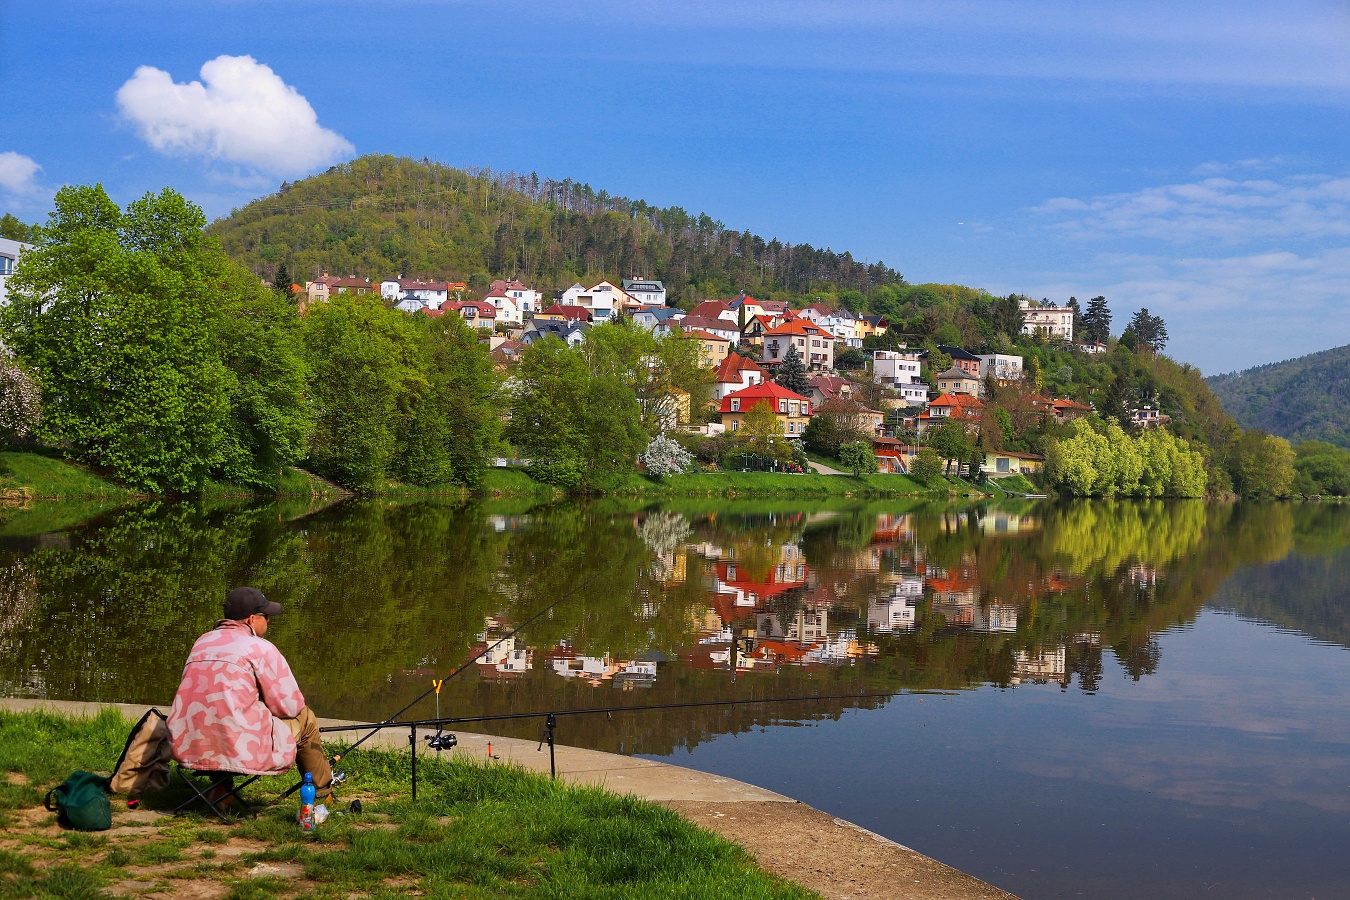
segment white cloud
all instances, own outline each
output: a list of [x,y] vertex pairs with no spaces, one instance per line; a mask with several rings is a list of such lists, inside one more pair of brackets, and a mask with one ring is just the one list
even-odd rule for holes
[[1080,239],[1145,238],[1184,243],[1210,241],[1237,244],[1276,239],[1344,238],[1350,235],[1350,177],[1305,175],[1276,179],[1235,180],[1218,176],[1194,182],[1151,187],[1134,192],[1100,196],[1087,200],[1054,197],[1034,209],[1049,220],[1049,227],[1059,234]]
[[342,136],[319,125],[315,111],[307,100],[270,68],[248,56],[220,56],[202,65],[200,82],[175,83],[168,72],[149,66],[141,66],[116,94],[121,113],[136,126],[142,138],[154,149],[168,155],[199,156],[282,177],[305,175],[354,152],[354,147]]
[[34,194],[40,190],[35,180],[36,173],[42,168],[35,161],[28,157],[11,151],[0,152],[0,193],[15,197],[20,197]]

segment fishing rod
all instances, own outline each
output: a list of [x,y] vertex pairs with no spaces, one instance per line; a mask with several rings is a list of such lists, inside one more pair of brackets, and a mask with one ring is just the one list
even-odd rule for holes
[[[366,738],[387,728],[409,728],[409,741],[411,749],[411,774],[412,800],[416,801],[417,773],[417,729],[435,727],[438,739],[445,725],[493,721],[545,718],[546,723],[539,747],[540,751],[545,741],[549,746],[551,778],[556,779],[555,732],[558,717],[620,712],[634,712],[718,706],[732,706],[792,702],[808,702],[830,700],[854,700],[874,698],[891,698],[902,692],[867,693],[731,700],[691,701],[678,703],[626,706],[600,707],[561,711],[509,713],[473,716],[461,716],[322,727],[318,731],[325,733],[371,729]],[[455,743],[443,744],[438,740],[432,747],[438,750]]]
[[[622,561],[618,559],[614,564],[592,575],[561,595],[502,637],[490,643],[446,677],[432,682],[432,687],[427,690],[392,715],[383,724],[391,723],[429,695],[435,693],[437,697],[437,707],[439,711],[439,695],[441,686],[445,681],[453,679],[468,669],[491,650],[508,640],[556,606],[599,578],[617,569]],[[347,749],[345,753],[350,753],[379,731],[382,727],[376,726]],[[302,781],[295,784],[280,796],[284,800],[301,787]],[[340,761],[345,754],[335,754],[329,761],[330,766]]]

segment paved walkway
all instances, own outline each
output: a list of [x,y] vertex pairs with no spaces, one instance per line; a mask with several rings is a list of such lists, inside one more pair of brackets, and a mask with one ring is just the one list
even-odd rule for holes
[[[559,775],[571,783],[598,785],[667,805],[692,821],[745,847],[765,869],[808,887],[833,900],[900,900],[1002,900],[1012,895],[857,826],[779,794],[740,781],[652,761],[560,745],[555,748]],[[547,746],[540,752],[538,742],[455,730],[459,743],[453,754],[485,760],[490,745],[493,757],[535,771],[549,771]],[[43,708],[74,716],[92,715],[112,705],[130,720],[140,719],[149,706],[0,698],[0,710],[16,711]],[[407,751],[409,731],[388,729],[370,740],[365,746]],[[345,720],[320,719],[321,727],[356,724]],[[429,756],[429,751],[419,732],[420,754]]]
[[814,471],[820,474],[827,475],[845,475],[850,474],[843,471],[835,469],[820,463],[813,461],[808,461],[808,466]]

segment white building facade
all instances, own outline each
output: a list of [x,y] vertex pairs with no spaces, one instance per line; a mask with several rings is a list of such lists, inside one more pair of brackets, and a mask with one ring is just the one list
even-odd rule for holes
[[6,286],[9,278],[14,272],[18,259],[23,252],[33,249],[32,245],[10,239],[0,238],[0,305],[7,304],[8,300]]
[[912,405],[923,405],[929,400],[929,388],[920,378],[921,363],[917,355],[906,351],[890,351],[878,350],[873,353],[873,382],[893,389],[899,393],[904,401]]

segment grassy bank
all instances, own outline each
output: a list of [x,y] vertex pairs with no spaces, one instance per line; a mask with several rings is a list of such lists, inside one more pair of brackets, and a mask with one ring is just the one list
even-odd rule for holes
[[[362,797],[364,813],[332,817],[312,836],[298,831],[292,799],[262,806],[257,818],[224,824],[200,816],[168,817],[154,811],[174,805],[182,795],[171,791],[145,799],[145,809],[129,813],[123,798],[114,798],[115,826],[103,834],[60,831],[40,805],[43,794],[75,769],[106,770],[116,759],[130,725],[113,711],[83,721],[44,713],[0,714],[0,826],[7,836],[0,857],[0,898],[50,896],[95,898],[117,893],[184,893],[190,886],[194,896],[231,898],[372,896],[665,898],[686,897],[810,898],[816,895],[762,872],[745,852],[657,805],[591,788],[573,788],[506,766],[429,759],[419,766],[419,800],[409,803],[407,755],[363,750],[349,760],[360,767],[360,779],[343,798]],[[245,794],[256,805],[269,802],[291,779],[263,779],[264,788]]]
[[108,499],[112,500],[131,499],[134,493],[100,477],[87,468],[62,459],[36,453],[7,451],[0,453],[0,491],[10,500],[36,499]]

